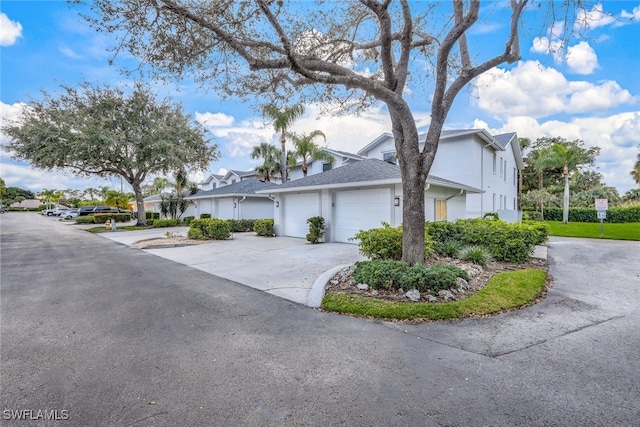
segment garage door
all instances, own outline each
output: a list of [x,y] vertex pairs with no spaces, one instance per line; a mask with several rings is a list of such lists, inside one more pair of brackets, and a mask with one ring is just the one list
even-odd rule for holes
[[304,193],[302,194],[296,194],[286,195],[282,204],[283,208],[282,216],[283,232],[285,236],[304,238],[308,232],[307,218],[320,215],[319,193]]
[[218,213],[217,217],[221,219],[234,219],[234,214],[233,199],[231,198],[218,198]]
[[390,189],[372,189],[370,190],[342,191],[336,193],[335,199],[334,224],[334,241],[339,242],[354,243],[348,239],[352,237],[359,231],[374,228],[379,228],[383,221],[391,224],[391,198]]

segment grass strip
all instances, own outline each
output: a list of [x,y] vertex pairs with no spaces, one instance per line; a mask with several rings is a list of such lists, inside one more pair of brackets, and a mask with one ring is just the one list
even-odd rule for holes
[[600,236],[600,223],[569,222],[568,224],[564,224],[560,221],[545,221],[549,226],[549,234],[553,236],[587,238],[597,238],[619,240],[629,240],[640,241],[640,223],[604,223],[603,227],[604,231],[604,236]]
[[496,313],[530,304],[537,299],[545,288],[547,272],[537,269],[525,269],[505,272],[494,275],[483,289],[467,298],[458,301],[435,303],[409,302],[394,302],[340,292],[331,292],[326,294],[323,300],[321,308],[326,311],[355,316],[392,320],[448,320]]
[[[130,231],[148,230],[154,228],[150,226],[117,226],[117,230]],[[109,232],[112,230],[108,229],[104,226],[97,226],[99,227],[95,227],[85,230],[92,233]]]

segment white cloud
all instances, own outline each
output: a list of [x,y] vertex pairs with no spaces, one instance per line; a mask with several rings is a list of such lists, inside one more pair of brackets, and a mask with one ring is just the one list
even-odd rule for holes
[[574,25],[574,30],[578,32],[584,29],[593,29],[617,23],[618,21],[614,15],[604,12],[602,4],[596,4],[590,11],[583,9],[578,10],[576,21]]
[[60,52],[65,56],[72,59],[80,59],[83,57],[67,46],[61,46],[60,48]]
[[566,60],[570,69],[576,73],[585,75],[592,74],[594,70],[598,67],[598,60],[594,50],[586,41],[582,41],[574,46],[569,47]]
[[228,127],[233,125],[234,121],[234,117],[223,113],[208,113],[210,112],[202,113],[196,112],[195,115],[196,120],[206,127]]
[[603,111],[624,104],[634,103],[637,99],[613,81],[605,81],[594,83],[583,81],[569,81],[557,70],[543,66],[537,60],[520,62],[513,70],[493,69],[476,78],[476,87],[478,98],[477,103],[480,108],[494,115],[543,117],[563,113],[579,114]]
[[621,13],[621,17],[625,19],[633,20],[635,21],[640,20],[640,6],[635,6],[631,13],[624,10]]
[[559,136],[569,140],[581,139],[587,147],[599,146],[602,150],[596,160],[597,171],[603,174],[606,184],[618,188],[621,195],[635,186],[630,174],[637,155],[640,142],[640,111],[616,114],[606,117],[575,118],[568,121],[553,120],[544,122],[539,122],[531,117],[518,116],[510,117],[501,128],[490,129],[491,133],[517,132],[519,137],[526,137],[534,140],[541,137],[552,137]]
[[0,46],[10,46],[14,44],[19,37],[22,37],[22,26],[19,22],[11,21],[5,13],[0,13]]

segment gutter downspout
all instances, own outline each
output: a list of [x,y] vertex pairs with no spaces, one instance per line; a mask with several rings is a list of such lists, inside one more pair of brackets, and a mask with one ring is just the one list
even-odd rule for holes
[[243,196],[242,199],[238,200],[238,218],[237,218],[239,221],[240,217],[239,219],[240,213],[240,203],[242,203],[246,198],[246,196]]
[[457,194],[455,194],[444,199],[447,201],[455,197],[456,197],[460,196],[464,194],[464,189],[460,189],[460,192]]

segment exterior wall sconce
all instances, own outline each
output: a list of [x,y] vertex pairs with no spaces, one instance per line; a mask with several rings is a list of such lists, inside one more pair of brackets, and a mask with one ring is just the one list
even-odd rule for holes
[[279,206],[279,201],[276,201],[275,204],[276,208],[280,207]]
[[394,206],[400,206],[400,199],[399,197],[395,197],[394,200]]
[[233,206],[235,209],[237,205],[234,201]]

